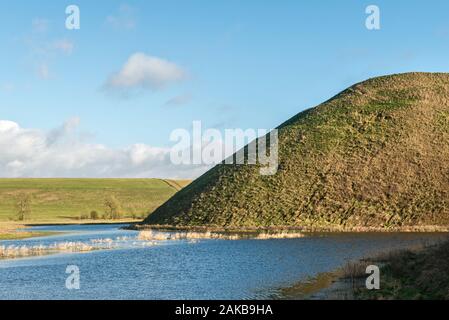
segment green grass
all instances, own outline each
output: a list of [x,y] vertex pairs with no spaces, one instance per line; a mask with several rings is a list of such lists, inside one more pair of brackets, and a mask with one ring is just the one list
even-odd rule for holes
[[435,300],[447,300],[449,297],[449,275],[447,271],[449,266],[449,242],[442,243],[416,250],[403,250],[392,254],[382,262],[382,266],[380,271],[381,277],[381,283],[380,290],[368,290],[362,286],[354,288],[356,299],[377,299],[422,300],[430,299]]
[[78,219],[83,215],[88,215],[92,210],[96,210],[101,216],[105,212],[104,201],[109,196],[113,195],[120,201],[124,218],[136,217],[140,218],[147,215],[172,196],[182,187],[186,185],[189,181],[180,181],[153,179],[0,179],[0,221],[10,221],[17,217],[16,208],[17,199],[20,194],[30,194],[32,215],[23,223],[33,223],[44,221],[70,222],[74,219]]
[[449,117],[449,74],[419,73],[409,73],[371,79],[355,85],[317,107],[302,112],[279,126],[279,169],[274,176],[261,176],[257,166],[245,165],[218,165],[179,192],[144,221],[148,224],[191,226],[251,227],[288,226],[328,229],[381,228],[387,230],[402,228],[432,226],[449,227]]

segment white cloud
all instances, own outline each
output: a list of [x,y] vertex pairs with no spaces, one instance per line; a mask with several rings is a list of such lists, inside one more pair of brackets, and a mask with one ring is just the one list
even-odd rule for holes
[[71,41],[66,39],[62,39],[54,42],[53,47],[57,50],[69,55],[73,52],[74,47],[74,43]]
[[178,106],[183,105],[189,103],[192,99],[192,98],[191,94],[182,94],[171,98],[167,101],[165,102],[164,106],[170,107],[171,106]]
[[8,93],[13,92],[15,88],[15,85],[9,82],[8,83],[4,83],[0,85],[0,91]]
[[49,71],[55,59],[59,57],[61,54],[70,55],[76,47],[73,41],[66,38],[59,39],[55,38],[50,39],[48,30],[49,28],[49,20],[40,18],[34,18],[32,21],[32,30],[24,38],[24,42],[27,47],[30,63],[35,70],[38,77],[45,80],[49,79],[52,75]]
[[39,18],[34,18],[32,21],[32,28],[33,32],[39,33],[43,33],[47,31],[48,29],[49,21],[45,19]]
[[41,63],[37,68],[37,75],[40,79],[47,80],[50,78],[50,74],[48,65],[45,63]]
[[125,4],[121,5],[117,13],[113,15],[109,15],[106,19],[106,23],[110,25],[115,28],[124,29],[134,29],[136,26],[137,22],[135,16],[135,12],[134,8],[133,8],[128,5]]
[[138,143],[122,148],[111,148],[101,144],[86,141],[81,138],[77,128],[79,124],[79,118],[72,118],[59,127],[49,131],[23,128],[15,122],[0,119],[0,171],[0,177],[144,177],[167,178],[194,178],[205,172],[209,168],[204,166],[174,166],[170,160],[170,150],[166,148],[160,148]]
[[16,123],[11,121],[5,120],[0,120],[0,133],[5,134],[3,133],[13,132],[17,132],[19,129],[19,125]]
[[171,84],[184,80],[186,77],[186,73],[182,68],[171,62],[157,57],[146,55],[142,53],[136,53],[131,55],[120,71],[110,76],[105,85],[107,89],[121,89],[125,90],[134,89],[139,89],[157,90],[162,89]]

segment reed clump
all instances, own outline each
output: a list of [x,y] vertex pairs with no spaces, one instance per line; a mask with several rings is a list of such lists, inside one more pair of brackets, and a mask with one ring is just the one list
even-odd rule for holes
[[151,241],[143,237],[138,238],[138,237],[123,236],[114,238],[104,238],[94,239],[84,242],[79,241],[75,242],[71,242],[67,241],[63,242],[57,242],[45,245],[41,244],[37,245],[0,245],[0,259],[8,259],[29,257],[61,253],[79,253],[97,250],[108,250],[123,247],[149,247],[159,244],[155,241]]
[[13,245],[5,246],[7,245],[0,246],[0,259],[18,258],[23,257],[38,256],[45,255],[53,253],[76,252],[85,252],[95,250],[96,248],[88,244],[81,242],[63,242],[59,243],[55,243],[50,245],[36,245],[32,246],[22,245]]
[[303,238],[305,235],[303,233],[295,232],[281,232],[279,233],[261,233],[257,235],[254,239],[260,240],[277,239],[286,239]]
[[175,240],[190,240],[213,239],[230,240],[251,239],[260,240],[277,239],[300,238],[304,237],[304,233],[290,232],[268,233],[223,233],[207,231],[203,232],[182,231],[180,232],[160,232],[152,230],[139,231],[138,240],[154,240],[158,241]]

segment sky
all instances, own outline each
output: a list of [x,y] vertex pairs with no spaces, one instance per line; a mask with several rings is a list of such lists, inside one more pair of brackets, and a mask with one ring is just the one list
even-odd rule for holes
[[[179,128],[192,129],[192,121],[201,121],[204,128],[215,128],[222,130],[229,128],[273,128],[299,112],[319,104],[353,84],[375,76],[412,71],[447,72],[449,68],[449,1],[379,1],[219,0],[109,1],[0,0],[0,177],[130,177],[195,178],[206,170],[209,166],[180,166],[171,164],[168,154],[174,143],[169,139],[170,133]],[[380,30],[369,30],[365,24],[368,14],[364,11],[368,5],[376,5],[380,11]],[[75,4],[80,10],[80,29],[70,30],[66,28],[66,8]]]

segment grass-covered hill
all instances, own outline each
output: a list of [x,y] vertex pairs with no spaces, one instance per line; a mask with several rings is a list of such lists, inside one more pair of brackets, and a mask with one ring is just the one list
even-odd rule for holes
[[115,198],[119,206],[123,218],[138,218],[155,209],[188,183],[190,181],[180,180],[141,179],[0,179],[0,228],[3,221],[13,220],[17,218],[17,203],[26,195],[29,200],[30,214],[25,222],[29,223],[52,222],[70,222],[75,219],[90,218],[90,211],[97,211],[100,219],[105,214],[105,201],[111,197]]
[[172,197],[145,220],[143,224],[167,224],[180,226],[259,227],[263,226],[338,227],[381,227],[385,228],[426,225],[449,226],[449,74],[409,73],[375,78],[355,85],[315,108],[302,112],[286,122],[279,127],[279,170],[274,176],[261,176],[257,167],[248,165],[218,165]]

